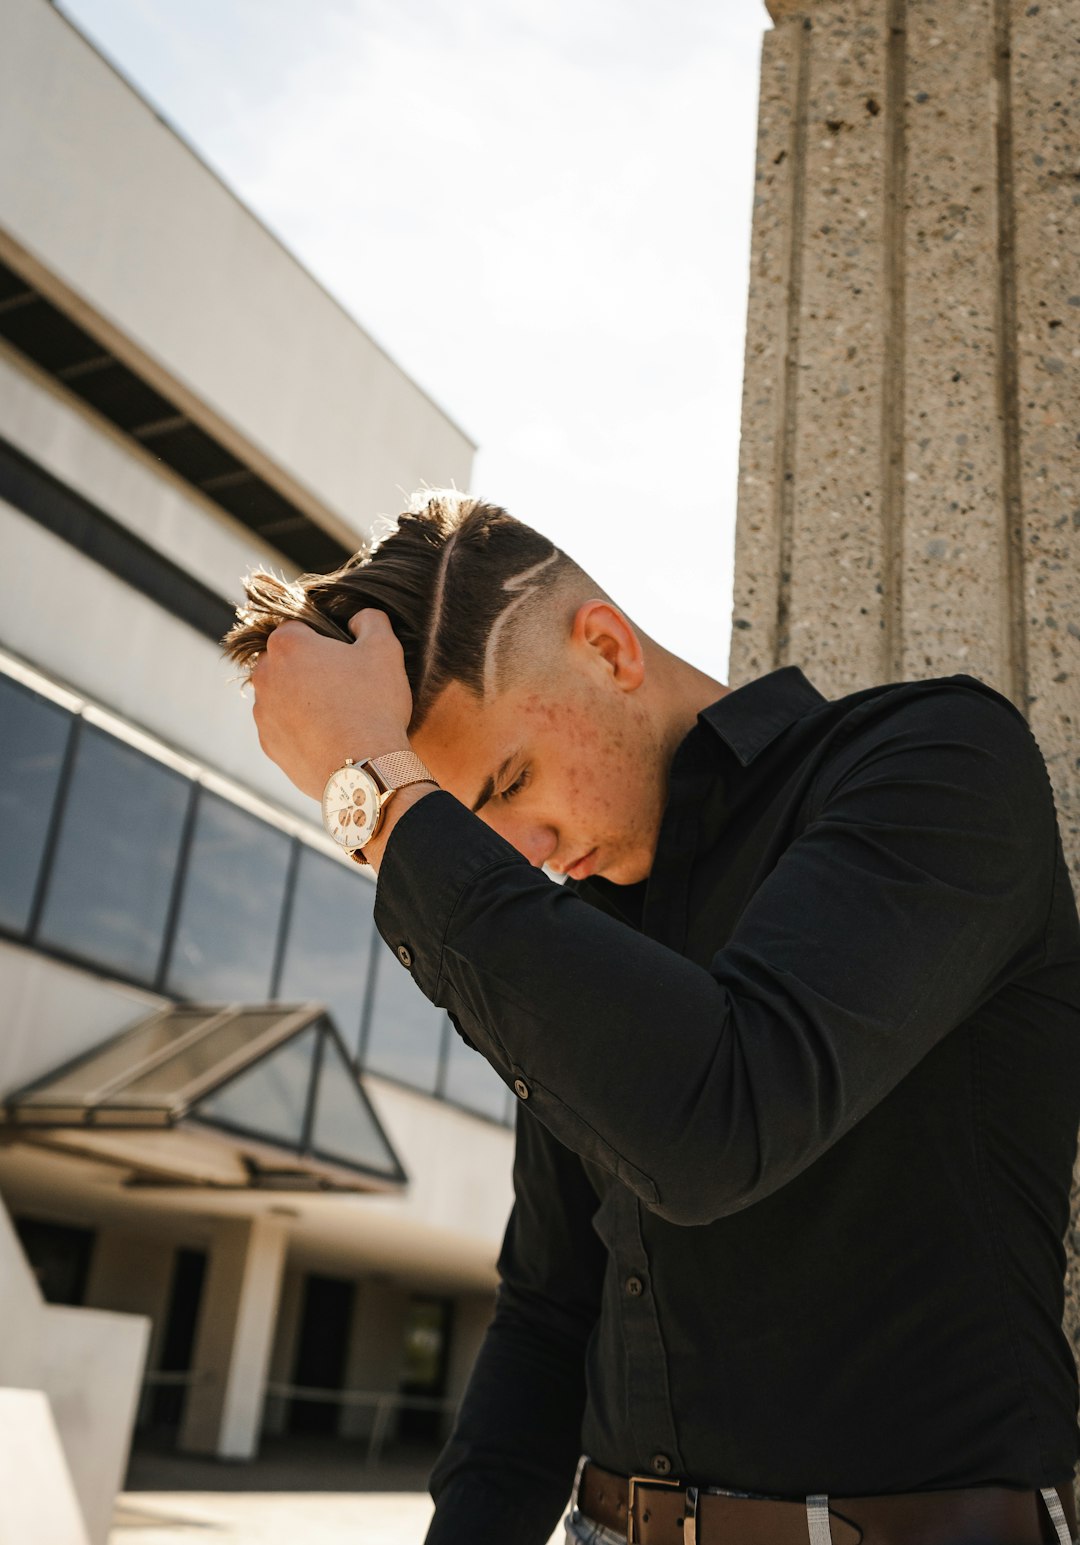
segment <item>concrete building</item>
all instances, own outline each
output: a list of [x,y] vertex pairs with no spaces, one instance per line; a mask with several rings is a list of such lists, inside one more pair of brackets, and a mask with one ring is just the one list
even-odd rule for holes
[[[468,484],[473,448],[465,434],[398,368],[47,0],[0,1],[0,510],[0,1273],[9,1310],[0,1358],[2,1441],[43,1423],[60,1434],[56,1459],[94,1545],[102,1542],[133,1426],[153,1426],[190,1451],[243,1459],[268,1431],[437,1438],[461,1389],[493,1302],[494,1262],[511,1199],[512,1095],[417,990],[372,929],[373,884],[324,837],[316,810],[260,752],[249,709],[217,651],[245,570],[259,562],[286,574],[330,567],[362,543],[374,516],[398,510],[402,484]],[[0,1535],[18,1539],[18,1487],[3,1487]]]
[[[1079,0],[970,0],[767,0],[776,27],[766,35],[763,58],[743,416],[730,681],[734,686],[789,661],[800,664],[830,697],[878,682],[971,672],[1010,697],[1026,716],[1048,763],[1075,888],[1080,870],[1080,232]],[[1080,1220],[1073,1214],[1068,1321],[1080,1352]]]

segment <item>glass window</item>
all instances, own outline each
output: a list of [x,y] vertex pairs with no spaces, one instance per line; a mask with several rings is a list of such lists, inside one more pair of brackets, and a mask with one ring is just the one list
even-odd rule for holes
[[174,1055],[123,1085],[107,1103],[121,1105],[132,1099],[167,1102],[182,1091],[249,1046],[270,1029],[284,1021],[285,1017],[271,1009],[234,1015],[177,1051]]
[[317,1030],[315,1026],[297,1035],[220,1089],[198,1102],[191,1114],[213,1121],[218,1120],[289,1147],[298,1148],[302,1138]]
[[140,980],[153,982],[157,969],[191,785],[183,776],[86,723],[80,733],[39,930],[39,938],[48,943]]
[[387,1074],[423,1091],[434,1092],[436,1085],[441,1044],[446,1015],[424,997],[408,972],[386,948],[375,949],[372,961],[375,978],[374,994],[364,1053],[364,1066],[372,1072]]
[[505,1120],[507,1087],[480,1053],[469,1046],[451,1026],[448,1036],[445,1080],[443,1092],[446,1099],[499,1121]]
[[322,1059],[310,1146],[318,1154],[377,1171],[396,1173],[394,1157],[381,1133],[351,1070],[333,1037],[329,1034],[324,1037]]
[[25,929],[35,892],[72,716],[60,707],[6,679],[0,678],[0,925],[20,932]]
[[356,1054],[374,930],[372,918],[375,888],[361,875],[302,844],[286,939],[282,974],[275,996],[282,1002],[324,1001],[349,1051]]
[[82,1058],[65,1073],[25,1097],[27,1103],[55,1104],[64,1101],[90,1101],[99,1092],[191,1032],[198,1024],[209,1022],[206,1010],[177,1009],[165,1016],[140,1023],[114,1040],[99,1051]]
[[168,970],[167,990],[182,997],[256,1001],[268,999],[289,858],[290,838],[222,798],[203,790],[200,795],[178,922]]

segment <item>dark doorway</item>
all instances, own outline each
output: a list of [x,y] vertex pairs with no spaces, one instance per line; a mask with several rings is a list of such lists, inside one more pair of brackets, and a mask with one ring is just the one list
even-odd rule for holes
[[[400,1388],[402,1395],[437,1399],[445,1394],[453,1306],[451,1299],[415,1297],[411,1300],[405,1329],[403,1373]],[[397,1431],[399,1439],[406,1442],[428,1443],[437,1441],[442,1430],[443,1414],[439,1409],[412,1409],[406,1404],[401,1411]]]
[[[298,1386],[330,1391],[343,1389],[346,1352],[352,1316],[355,1285],[352,1281],[309,1274],[306,1281],[292,1382]],[[336,1401],[295,1397],[290,1401],[288,1427],[292,1433],[329,1435],[337,1432],[341,1407]]]
[[[191,1370],[196,1329],[207,1264],[206,1251],[191,1249],[177,1249],[175,1257],[172,1283],[163,1333],[158,1367],[161,1373],[182,1374]],[[187,1389],[183,1384],[166,1384],[153,1387],[147,1419],[153,1426],[178,1427],[182,1418]]]
[[32,1218],[20,1217],[13,1221],[25,1254],[44,1298],[48,1303],[75,1306],[83,1305],[91,1253],[95,1237],[94,1230],[58,1224]]

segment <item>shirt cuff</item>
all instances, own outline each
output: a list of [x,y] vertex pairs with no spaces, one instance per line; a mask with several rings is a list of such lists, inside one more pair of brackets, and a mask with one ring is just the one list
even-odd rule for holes
[[387,840],[377,878],[374,919],[378,932],[429,999],[437,1003],[442,974],[442,954],[448,927],[460,897],[480,874],[508,864],[528,864],[526,858],[444,789],[415,802],[397,821]]

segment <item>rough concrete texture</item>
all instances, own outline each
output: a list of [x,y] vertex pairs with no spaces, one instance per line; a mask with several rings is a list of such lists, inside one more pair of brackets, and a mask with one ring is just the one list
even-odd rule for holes
[[[1074,888],[1080,891],[1080,104],[1080,0],[766,0],[774,23],[763,50],[729,681],[734,685],[794,661],[831,697],[877,682],[970,672],[1000,689],[1026,713],[1049,767]],[[1066,1324],[1080,1352],[1080,1211],[1074,1206]]]

